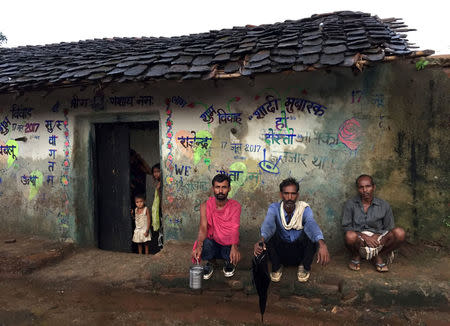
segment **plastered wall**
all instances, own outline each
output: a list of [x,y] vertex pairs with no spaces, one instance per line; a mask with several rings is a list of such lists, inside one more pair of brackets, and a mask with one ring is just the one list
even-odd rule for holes
[[[231,197],[241,202],[243,209],[241,219],[241,242],[252,242],[259,237],[259,229],[269,204],[279,199],[279,184],[285,177],[294,177],[300,182],[300,198],[310,204],[332,250],[342,249],[341,214],[344,201],[356,194],[354,179],[362,173],[372,174],[377,184],[376,195],[391,202],[397,225],[406,228],[409,241],[425,240],[448,245],[449,216],[448,173],[449,82],[445,74],[438,68],[416,71],[414,65],[405,62],[366,68],[365,72],[356,74],[348,69],[258,76],[254,79],[243,78],[230,80],[210,81],[135,83],[108,86],[102,89],[88,87],[0,96],[1,121],[8,120],[0,139],[1,145],[8,151],[15,145],[16,154],[0,154],[0,195],[3,225],[58,238],[69,238],[86,245],[95,245],[95,232],[92,160],[92,144],[95,139],[92,129],[93,122],[160,121],[160,151],[164,183],[163,220],[166,239],[191,240],[195,238],[199,219],[199,206],[210,194],[211,177],[220,172],[229,173],[232,179]],[[30,115],[16,119],[11,116],[14,104],[18,108],[32,108]],[[26,124],[39,124],[38,130],[26,129]],[[53,132],[46,128],[47,121],[53,121]],[[55,146],[51,142],[51,136],[57,136]],[[48,166],[55,160],[53,172]],[[25,125],[20,132],[17,128],[18,124]],[[25,136],[27,141],[13,140]],[[47,180],[53,174],[53,184]]]

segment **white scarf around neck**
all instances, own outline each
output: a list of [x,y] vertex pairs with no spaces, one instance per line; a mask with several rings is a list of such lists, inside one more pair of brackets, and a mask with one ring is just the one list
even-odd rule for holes
[[286,230],[290,230],[292,229],[299,230],[303,229],[303,226],[302,219],[305,208],[310,206],[305,202],[301,201],[297,201],[295,205],[296,205],[293,215],[289,223],[289,225],[286,221],[284,209],[284,204],[285,203],[281,202],[280,209],[281,223],[282,221],[283,226]]

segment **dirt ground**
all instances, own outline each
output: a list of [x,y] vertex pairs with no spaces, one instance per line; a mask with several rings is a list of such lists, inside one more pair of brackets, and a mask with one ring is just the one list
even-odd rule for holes
[[[121,287],[100,286],[96,283],[79,282],[42,284],[25,277],[0,279],[0,325],[159,325],[261,325],[257,296],[240,293],[179,293],[167,290],[155,291],[125,289]],[[320,305],[319,300],[296,297],[281,298],[271,294],[268,300],[268,304],[264,319],[265,325],[446,325],[450,325],[450,312],[441,310],[407,309],[397,307],[381,308],[367,306],[357,309],[353,307]]]
[[[150,256],[104,251],[93,248],[75,248],[71,245],[34,237],[0,234],[0,322],[0,326],[23,325],[261,325],[257,294],[249,288],[250,268],[250,255],[245,256],[231,282],[225,279],[218,268],[212,279],[206,282],[202,293],[190,291],[187,285],[191,244],[168,243],[160,253]],[[450,325],[450,312],[447,304],[442,304],[442,296],[448,297],[450,256],[441,250],[405,246],[390,272],[382,275],[375,272],[370,264],[364,264],[358,274],[345,267],[348,259],[345,255],[334,255],[330,265],[325,270],[315,265],[309,283],[300,286],[295,279],[295,268],[286,270],[280,283],[271,285],[267,308],[264,318],[264,325]],[[341,299],[342,294],[338,286],[339,280],[345,280],[350,290],[360,292],[360,301]],[[415,296],[430,305],[400,303],[400,297],[404,299],[417,288],[419,296]],[[388,292],[381,292],[381,301],[374,296],[379,292],[369,291],[369,282]],[[440,302],[427,300],[435,294],[439,294]],[[16,239],[15,243],[7,243],[10,238]],[[304,294],[299,294],[299,290],[309,290]]]

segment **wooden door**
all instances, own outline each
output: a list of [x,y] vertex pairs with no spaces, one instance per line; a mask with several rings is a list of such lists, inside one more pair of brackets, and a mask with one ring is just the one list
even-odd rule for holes
[[96,164],[97,168],[96,181],[96,212],[98,224],[98,238],[99,248],[107,250],[127,252],[131,252],[132,248],[132,221],[130,213],[130,184],[129,159],[130,155],[129,140],[129,130],[126,124],[113,123],[109,124],[97,124],[95,129],[96,143]]

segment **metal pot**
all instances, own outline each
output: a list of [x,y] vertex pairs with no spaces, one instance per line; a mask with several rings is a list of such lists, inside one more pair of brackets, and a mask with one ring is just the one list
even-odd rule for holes
[[190,267],[190,274],[189,285],[191,289],[201,289],[202,285],[203,271],[203,267],[199,265],[194,265]]

